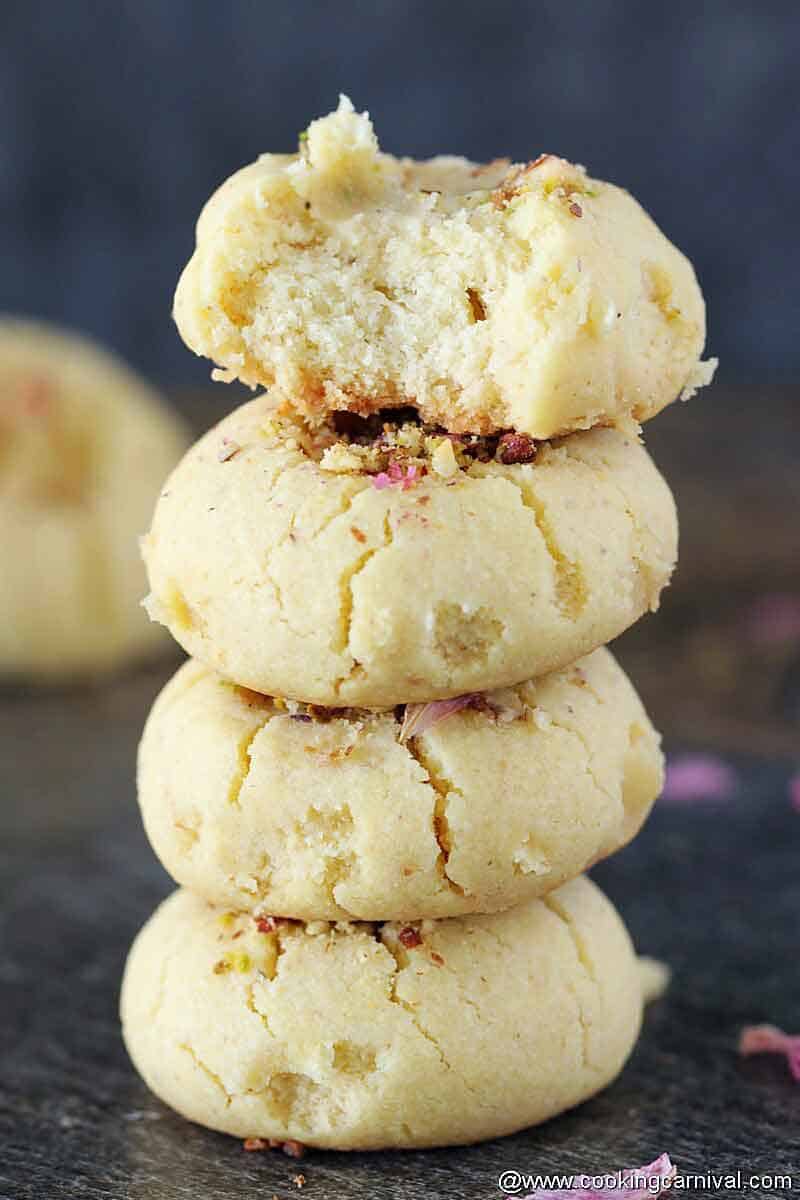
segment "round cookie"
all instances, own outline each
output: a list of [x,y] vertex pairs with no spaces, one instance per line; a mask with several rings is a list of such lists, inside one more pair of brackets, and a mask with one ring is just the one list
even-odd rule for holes
[[566,669],[510,689],[473,698],[472,704],[426,728],[441,706],[411,706],[404,710],[316,710],[239,689],[197,662],[187,662],[166,686],[150,713],[139,752],[139,796],[145,827],[153,848],[174,879],[214,903],[302,919],[402,920],[496,911],[550,891],[631,840],[642,825],[661,786],[663,767],[658,738],[631,684],[604,648]]
[[342,97],[338,111],[311,123],[295,155],[266,154],[231,177],[208,202],[197,225],[197,247],[179,282],[173,314],[186,345],[222,368],[217,377],[279,388],[306,413],[352,410],[363,414],[388,406],[415,405],[424,419],[453,431],[491,432],[510,428],[541,439],[631,416],[641,421],[710,380],[716,362],[699,362],[705,338],[705,308],[692,266],[626,191],[588,176],[584,169],[547,153],[524,165],[500,159],[482,166],[450,155],[419,163],[381,153],[369,120]]
[[189,437],[158,396],[123,364],[84,338],[30,322],[0,318],[0,602],[0,676],[51,679],[91,674],[153,649],[161,639],[140,608],[144,579],[137,541],[149,518],[163,477],[184,451]]
[[[676,561],[677,525],[672,494],[639,441],[620,430],[600,428],[522,450],[534,461],[513,463],[465,457],[460,467],[447,437],[426,438],[412,462],[402,455],[376,474],[368,473],[387,456],[373,446],[333,441],[331,430],[314,433],[264,396],[237,409],[191,449],[165,485],[143,548],[152,590],[147,607],[190,653],[233,681],[263,693],[329,705],[387,706],[503,687],[563,666],[621,633],[649,608],[654,609]],[[398,443],[420,430],[404,425],[391,435]],[[486,456],[491,446],[467,446]]]
[[590,1097],[616,1077],[632,1048],[640,1027],[642,1000],[637,961],[626,930],[610,903],[590,881],[580,877],[542,900],[529,900],[503,914],[422,922],[421,926],[261,922],[262,933],[252,915],[228,914],[186,891],[174,893],[147,923],[131,949],[122,988],[121,1011],[125,1043],[136,1067],[155,1094],[189,1119],[236,1136],[300,1141],[311,1146],[344,1150],[462,1144],[503,1135],[544,1120]]

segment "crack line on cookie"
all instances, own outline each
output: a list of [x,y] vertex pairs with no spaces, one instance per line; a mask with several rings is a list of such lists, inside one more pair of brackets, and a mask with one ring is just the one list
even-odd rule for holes
[[226,1107],[230,1107],[233,1097],[226,1089],[219,1076],[213,1072],[207,1064],[203,1062],[192,1047],[185,1043],[181,1043],[178,1048],[189,1055],[197,1068],[222,1092],[225,1097]]
[[387,996],[389,1002],[400,1007],[409,1015],[411,1022],[420,1035],[433,1046],[437,1053],[443,1066],[449,1071],[458,1074],[447,1059],[439,1043],[432,1033],[421,1023],[411,1003],[399,996],[397,990],[403,965],[397,952],[387,941],[380,937],[380,943],[390,955],[394,961],[394,967]]
[[419,764],[428,776],[427,781],[433,793],[432,831],[439,850],[436,867],[441,878],[452,891],[463,897],[468,894],[464,888],[453,880],[448,872],[448,865],[452,847],[452,842],[447,815],[448,799],[451,792],[463,794],[446,776],[442,770],[441,764],[433,765],[432,758],[423,748],[419,739],[413,737],[401,744],[409,756]]
[[[377,931],[378,940],[385,950],[390,954],[394,961],[394,969],[387,997],[390,1003],[396,1004],[408,1014],[414,1027],[422,1037],[433,1045],[444,1067],[459,1079],[465,1090],[471,1094],[481,1108],[485,1107],[482,1095],[466,1078],[464,1072],[456,1069],[448,1060],[438,1040],[421,1022],[410,1002],[403,999],[397,992],[401,973],[408,964],[409,958],[407,951],[400,951],[383,937],[383,929]],[[457,979],[460,995],[466,1000],[463,987]],[[467,1003],[478,1010],[472,1001],[468,999]],[[456,972],[450,971],[451,975],[455,976]]]
[[256,737],[274,717],[276,713],[270,713],[253,729],[248,731],[239,741],[237,748],[237,768],[229,786],[228,795],[228,803],[234,807],[240,808],[240,795],[249,775],[252,766],[251,747]]
[[[599,995],[601,994],[601,986],[584,940],[571,914],[551,893],[543,898],[544,906],[563,923],[572,943],[578,964]],[[599,1069],[590,1061],[589,1050],[589,1038],[591,1023],[587,1018],[583,1002],[575,985],[567,979],[566,984],[576,1003],[577,1013],[581,1027],[582,1047],[582,1066],[593,1071]]]
[[588,590],[583,571],[579,563],[567,556],[561,549],[544,503],[536,494],[529,477],[524,476],[517,478],[504,473],[502,477],[518,490],[523,506],[531,512],[537,528],[543,540],[546,551],[552,563],[555,575],[555,596],[558,607],[570,619],[574,621],[580,616],[588,601]]
[[568,724],[554,716],[551,710],[546,709],[547,714],[553,726],[575,737],[583,750],[585,755],[584,772],[588,775],[596,789],[616,806],[621,803],[621,797],[600,782],[595,772],[593,764],[593,756],[589,742],[578,721],[573,724]]
[[[387,508],[384,517],[383,527],[384,539],[381,544],[368,548],[342,576],[339,582],[341,602],[339,621],[339,636],[333,648],[337,653],[350,655],[350,647],[354,601],[353,587],[356,579],[375,555],[391,545],[393,538],[389,509]],[[354,660],[351,669],[334,683],[334,691],[338,695],[343,685],[361,665]]]

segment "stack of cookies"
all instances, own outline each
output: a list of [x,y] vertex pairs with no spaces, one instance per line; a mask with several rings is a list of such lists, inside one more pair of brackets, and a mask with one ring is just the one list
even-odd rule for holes
[[640,442],[638,422],[705,382],[703,302],[691,267],[628,194],[551,155],[527,164],[399,160],[379,151],[369,120],[342,98],[338,111],[310,125],[296,155],[266,155],[227,181],[200,216],[197,248],[179,284],[175,315],[186,343],[215,362],[222,377],[270,389],[229,416],[190,451],[165,485],[144,549],[152,590],[147,606],[192,656],[156,700],[140,748],[139,795],[154,851],[181,887],[154,915],[132,948],[121,999],[125,1037],[136,1066],[157,1095],[195,1121],[240,1136],[334,1148],[412,1147],[476,1141],[541,1121],[597,1092],[618,1074],[639,1033],[643,991],[636,957],[620,917],[583,872],[637,834],[662,784],[660,743],[634,690],[604,645],[655,606],[675,564],[678,531],[671,493]]

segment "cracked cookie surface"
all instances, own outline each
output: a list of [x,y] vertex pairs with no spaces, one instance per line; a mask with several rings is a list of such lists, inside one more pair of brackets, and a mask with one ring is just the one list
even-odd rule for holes
[[642,1003],[637,961],[627,933],[613,907],[590,881],[579,877],[544,900],[530,900],[503,914],[401,924],[257,922],[251,914],[229,913],[181,890],[159,908],[134,943],[125,973],[121,1005],[124,1037],[134,1063],[155,1094],[190,1119],[235,1136],[298,1140],[312,1146],[342,1149],[429,1146],[465,1143],[506,1134],[548,1118],[588,1098],[616,1077],[638,1036]]
[[0,318],[0,675],[50,680],[90,674],[151,651],[160,639],[140,610],[143,579],[137,540],[150,516],[163,477],[184,451],[189,437],[159,396],[121,362],[80,336],[34,322]]
[[302,919],[408,919],[496,911],[555,888],[629,841],[641,827],[663,782],[659,740],[631,684],[608,651],[602,648],[564,670],[501,691],[482,694],[448,718],[407,737],[403,710],[320,710],[265,697],[230,684],[201,663],[187,662],[166,686],[149,715],[139,753],[139,800],[150,843],[173,878],[214,903]]
[[531,462],[471,459],[447,465],[447,473],[401,456],[374,475],[344,443],[310,444],[308,426],[281,409],[282,401],[264,395],[236,410],[195,445],[167,481],[143,546],[151,587],[148,607],[189,653],[237,683],[263,693],[334,706],[388,706],[507,686],[564,666],[618,635],[649,609],[654,609],[673,568],[677,550],[677,522],[671,492],[634,434],[602,427],[536,446]]
[[482,166],[450,155],[419,163],[381,153],[369,120],[343,98],[337,112],[311,123],[296,155],[266,154],[230,178],[208,202],[197,224],[197,247],[178,284],[173,315],[188,347],[218,364],[218,376],[257,386],[278,386],[306,413],[345,409],[363,413],[390,405],[415,405],[427,420],[453,431],[517,430],[542,439],[630,416],[642,421],[710,379],[714,363],[700,363],[705,336],[705,306],[691,265],[626,191],[588,176],[584,169],[548,153],[523,166],[500,159]]

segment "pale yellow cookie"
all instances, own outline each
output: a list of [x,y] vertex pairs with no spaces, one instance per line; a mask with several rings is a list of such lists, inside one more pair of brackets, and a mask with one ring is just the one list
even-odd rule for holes
[[359,709],[321,710],[269,698],[238,688],[195,661],[184,665],[162,691],[148,719],[139,753],[139,798],[150,843],[173,878],[214,903],[303,919],[410,919],[495,911],[550,891],[630,840],[640,828],[663,782],[659,741],[633,688],[608,651],[599,649],[572,667],[510,689],[475,697],[471,704],[445,717],[440,704],[385,711]]
[[123,983],[121,1007],[125,1043],[137,1069],[158,1097],[194,1121],[240,1137],[295,1139],[312,1146],[344,1150],[460,1144],[503,1135],[551,1117],[605,1087],[619,1073],[638,1035],[642,1005],[637,963],[627,932],[611,904],[589,880],[580,877],[542,900],[529,900],[503,914],[403,925],[263,924],[261,933],[252,915],[230,915],[186,891],[177,892],[156,911],[133,945]]
[[512,428],[541,439],[629,416],[641,421],[710,380],[715,362],[702,363],[706,310],[692,267],[625,190],[589,177],[583,168],[547,154],[524,166],[500,160],[481,166],[453,156],[418,162],[381,153],[369,120],[342,97],[338,111],[311,123],[295,155],[266,154],[225,182],[205,207],[197,226],[197,247],[176,289],[174,316],[186,344],[221,367],[218,377],[279,388],[305,412],[351,409],[362,414],[391,405],[415,405],[426,420],[452,431],[488,432]]
[[563,666],[619,634],[647,610],[655,607],[676,560],[677,530],[674,499],[637,438],[614,429],[596,429],[537,447],[533,462],[510,464],[466,458],[437,467],[436,451],[370,475],[374,447],[336,443],[323,450],[296,419],[279,419],[267,396],[235,411],[191,449],[165,485],[143,547],[151,584],[150,613],[165,624],[187,651],[226,677],[260,692],[328,705],[385,706],[507,686]]
[[0,670],[0,676],[51,679],[91,674],[152,650],[160,639],[140,606],[144,580],[137,541],[148,520],[165,473],[175,464],[189,440],[183,428],[158,395],[128,368],[86,339],[42,325],[0,317]]

